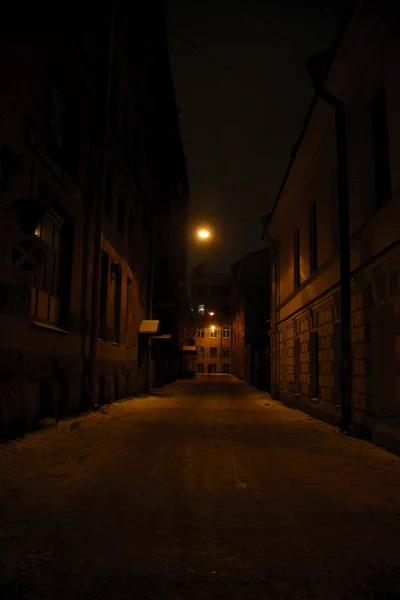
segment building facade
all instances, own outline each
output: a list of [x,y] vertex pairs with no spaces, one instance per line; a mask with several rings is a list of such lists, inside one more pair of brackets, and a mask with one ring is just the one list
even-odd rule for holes
[[[78,17],[62,3],[40,15],[29,6],[23,20],[12,6],[1,23],[2,45],[0,60],[5,78],[0,85],[1,122],[0,141],[0,438],[7,438],[35,427],[43,417],[57,417],[98,403],[112,401],[147,389],[152,364],[149,338],[138,334],[142,320],[152,318],[155,271],[155,235],[163,227],[164,217],[157,210],[168,195],[168,207],[181,228],[167,244],[172,266],[167,282],[175,282],[184,268],[188,188],[168,59],[163,11],[158,3],[137,8],[136,18],[127,18],[123,3],[106,2],[92,19],[92,11],[82,6]],[[175,298],[184,306],[180,285],[173,283]],[[169,332],[177,347],[178,327]],[[169,161],[161,167],[163,157]]]
[[210,369],[210,373],[231,373],[232,345],[231,299],[232,289],[232,275],[217,274],[207,273],[205,265],[198,265],[194,268],[191,283],[191,302],[194,339],[197,351],[195,368],[197,373],[207,373]]
[[232,312],[232,373],[238,377],[259,388],[269,391],[270,387],[270,339],[269,335],[270,323],[270,302],[271,290],[269,274],[270,270],[270,251],[268,247],[259,251],[248,254],[232,266],[233,277]]
[[[341,413],[341,328],[340,294],[350,294],[351,309],[351,414],[353,432],[392,448],[399,448],[400,390],[399,366],[400,302],[400,235],[398,225],[400,218],[400,177],[397,165],[400,154],[400,79],[397,65],[400,57],[400,42],[397,28],[399,12],[394,3],[369,1],[356,3],[354,10],[336,44],[324,84],[326,89],[343,103],[346,120],[345,141],[347,157],[343,153],[343,139],[338,142],[334,109],[320,97],[314,100],[271,216],[265,220],[264,238],[273,252],[272,291],[271,363],[273,392],[292,405],[301,407],[337,424]],[[338,180],[339,163],[343,174],[343,156],[347,170],[344,190],[348,196],[350,287],[340,289],[340,261],[344,260],[340,242],[339,195],[343,198],[343,187]]]

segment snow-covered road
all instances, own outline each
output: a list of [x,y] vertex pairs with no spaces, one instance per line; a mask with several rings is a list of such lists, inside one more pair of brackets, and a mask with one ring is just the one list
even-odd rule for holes
[[83,599],[269,599],[273,600],[332,599],[400,599],[400,459],[363,441],[340,436],[334,428],[288,408],[230,376],[216,375],[170,385],[151,396],[128,400],[28,436],[0,449],[0,599],[70,600]]

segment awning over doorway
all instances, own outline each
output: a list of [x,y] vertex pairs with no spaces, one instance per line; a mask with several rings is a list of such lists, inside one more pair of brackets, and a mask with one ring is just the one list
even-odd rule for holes
[[181,352],[187,353],[191,353],[195,354],[197,351],[196,347],[194,346],[183,346],[181,350]]
[[140,325],[139,330],[139,334],[147,335],[151,335],[153,336],[159,333],[159,329],[160,321],[158,320],[143,320]]

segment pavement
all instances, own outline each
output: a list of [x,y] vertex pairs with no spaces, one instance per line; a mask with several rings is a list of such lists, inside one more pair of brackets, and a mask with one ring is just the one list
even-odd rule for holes
[[180,381],[150,395],[119,402],[77,419],[66,420],[0,448],[0,599],[82,600],[119,599],[269,599],[273,600],[332,599],[400,599],[400,458],[364,441],[341,436],[336,429],[272,400],[269,396],[228,375],[204,375],[190,381]]

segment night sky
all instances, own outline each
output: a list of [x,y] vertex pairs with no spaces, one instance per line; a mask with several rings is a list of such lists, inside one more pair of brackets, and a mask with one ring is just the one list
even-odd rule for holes
[[[167,6],[170,53],[184,148],[187,159],[191,197],[189,232],[189,267],[200,260],[208,259],[212,271],[228,271],[231,263],[248,252],[262,247],[260,217],[271,210],[290,158],[291,149],[298,136],[313,93],[311,82],[305,67],[307,57],[326,48],[335,36],[338,20],[330,2],[311,0],[265,0],[261,3],[251,0],[224,2],[220,0],[170,0]],[[207,248],[195,240],[194,232],[201,223],[210,224],[215,237]]]

